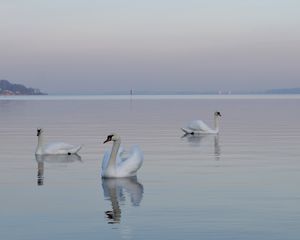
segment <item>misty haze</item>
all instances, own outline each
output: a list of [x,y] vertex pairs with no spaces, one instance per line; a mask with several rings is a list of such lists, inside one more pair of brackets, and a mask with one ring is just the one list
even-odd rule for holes
[[0,0],[0,175],[0,240],[7,240],[169,240],[300,240],[300,187],[300,147],[300,67],[300,1],[262,0],[241,1],[237,0],[154,0],[150,1],[116,0]]

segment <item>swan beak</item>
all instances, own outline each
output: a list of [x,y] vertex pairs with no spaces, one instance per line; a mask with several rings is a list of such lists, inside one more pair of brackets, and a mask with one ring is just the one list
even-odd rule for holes
[[102,143],[104,144],[112,140],[108,138]]
[[113,135],[108,135],[107,138],[103,143],[104,144],[107,142],[112,141],[112,139]]

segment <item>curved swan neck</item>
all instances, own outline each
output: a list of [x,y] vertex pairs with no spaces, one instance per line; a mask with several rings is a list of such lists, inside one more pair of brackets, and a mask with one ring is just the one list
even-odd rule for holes
[[214,126],[216,131],[219,131],[219,117],[215,115],[214,118]]
[[121,140],[119,139],[113,142],[113,144],[111,154],[110,156],[108,168],[115,168],[116,166],[116,161],[117,155],[121,142]]
[[42,148],[43,144],[44,140],[43,142],[44,139],[42,134],[41,133],[38,137],[38,142],[36,150],[36,154],[41,154],[42,152]]

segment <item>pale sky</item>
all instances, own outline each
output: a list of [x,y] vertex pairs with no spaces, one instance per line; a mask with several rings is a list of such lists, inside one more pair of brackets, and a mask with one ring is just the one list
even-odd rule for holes
[[95,93],[103,91],[138,90],[194,90],[198,91],[221,90],[254,90],[276,88],[300,87],[300,0],[141,0],[0,0],[0,79],[6,79],[12,82],[39,88],[48,93]]

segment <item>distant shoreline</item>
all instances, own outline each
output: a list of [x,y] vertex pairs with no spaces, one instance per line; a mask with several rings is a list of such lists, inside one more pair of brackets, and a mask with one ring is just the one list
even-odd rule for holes
[[55,93],[49,93],[49,95],[88,95],[86,96],[93,95],[128,95],[132,96],[139,95],[190,95],[264,95],[285,94],[300,94],[300,88],[289,88],[285,89],[274,89],[258,91],[203,91],[205,92],[197,91],[183,91],[179,90],[171,91],[148,91],[144,90],[116,91],[100,91],[97,93],[72,93],[74,94],[62,93],[59,94]]
[[134,100],[257,100],[262,99],[260,100],[276,99],[280,100],[289,99],[300,99],[300,94],[230,94],[226,94],[196,95],[131,95],[126,95],[20,95],[4,96],[0,96],[0,101],[14,100],[33,101],[37,100],[38,101],[43,100],[47,101],[51,101],[76,100],[129,100],[127,101]]
[[7,80],[0,80],[0,96],[20,96],[42,95],[47,95],[47,94],[40,91],[40,89],[36,88],[27,87],[21,84],[18,84],[12,83]]

